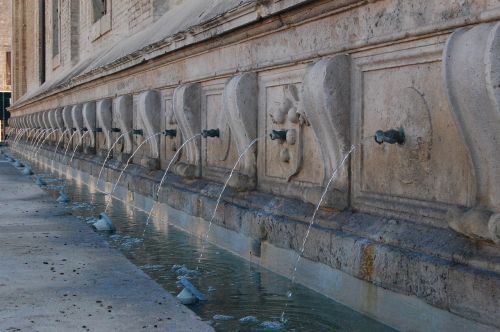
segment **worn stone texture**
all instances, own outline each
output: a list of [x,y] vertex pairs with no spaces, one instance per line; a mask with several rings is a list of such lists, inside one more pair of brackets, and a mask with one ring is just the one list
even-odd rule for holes
[[[321,263],[383,288],[422,299],[426,303],[497,328],[500,224],[498,135],[500,131],[499,86],[500,4],[494,0],[403,2],[395,0],[363,1],[354,0],[208,1],[189,0],[164,2],[144,1],[109,1],[103,15],[97,15],[91,3],[61,2],[59,23],[48,10],[45,35],[47,59],[42,68],[22,57],[16,63],[12,131],[25,145],[43,137],[47,125],[39,113],[61,108],[64,128],[83,128],[78,111],[95,102],[97,107],[96,121],[104,128],[95,141],[87,140],[71,166],[96,176],[110,143],[117,141],[102,177],[111,183],[137,147],[141,146],[120,184],[134,197],[155,197],[163,170],[172,165],[167,188],[160,188],[159,200],[192,217],[211,220],[218,193],[237,160],[236,168],[213,219],[216,225],[248,237],[255,248],[269,246],[300,253],[316,203],[322,203],[303,253],[305,261]],[[16,52],[36,58],[39,41],[34,22],[40,12],[37,4],[26,10],[26,0],[15,3],[13,10],[14,30],[21,33],[13,45]],[[372,137],[377,130],[397,129],[405,134],[405,144],[377,144]],[[67,131],[63,144],[73,152],[83,133]],[[52,54],[57,42],[52,26],[60,26],[60,54]],[[195,136],[212,129],[218,129],[218,137]],[[160,135],[143,144],[145,138],[167,129],[170,136]],[[259,141],[238,161],[238,157],[255,138]],[[96,144],[101,153],[94,157],[92,149]],[[64,164],[65,159],[58,153],[54,158]],[[476,287],[476,281],[493,288]],[[46,82],[39,82],[45,69]],[[200,228],[189,228],[199,235]],[[461,283],[471,286],[460,290]]]

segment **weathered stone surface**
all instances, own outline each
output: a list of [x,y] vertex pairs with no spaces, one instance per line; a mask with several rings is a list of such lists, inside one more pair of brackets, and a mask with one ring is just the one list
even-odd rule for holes
[[131,95],[123,95],[125,96],[120,96],[115,99],[113,111],[113,128],[118,128],[120,131],[112,135],[114,141],[122,136],[122,137],[115,147],[114,153],[115,157],[122,161],[126,161],[132,152],[133,148],[132,134],[133,126],[133,99]]
[[96,141],[98,153],[102,156],[106,156],[108,152],[110,152],[111,147],[114,142],[112,139],[113,134],[112,131],[113,124],[112,109],[112,99],[106,98],[108,99],[99,100],[96,104],[96,126],[101,131],[96,133]]
[[455,213],[449,221],[451,227],[457,231],[473,237],[478,237],[500,243],[500,238],[495,230],[499,227],[498,220],[491,218],[491,214],[480,210],[485,209],[494,212],[500,212],[500,158],[499,154],[500,100],[500,23],[491,23],[477,26],[471,29],[461,29],[453,33],[447,43],[443,59],[444,63],[443,74],[450,102],[452,106],[455,121],[467,146],[471,156],[474,172],[476,179],[474,200],[471,205],[474,208],[461,214]]
[[[156,169],[159,165],[159,145],[160,139],[159,134],[161,126],[160,125],[160,111],[161,107],[160,94],[156,91],[153,90],[149,91],[145,91],[138,96],[137,105],[137,111],[134,120],[134,130],[143,130],[143,134],[139,135],[134,135],[134,149],[140,148],[136,154],[135,160],[140,164],[151,169]],[[146,141],[147,140],[146,144],[141,144]]]
[[82,109],[83,125],[86,131],[85,137],[82,141],[82,146],[85,153],[90,154],[95,153],[96,149],[96,137],[95,139],[96,134],[95,130],[96,128],[96,103],[93,101],[84,104]]
[[[307,71],[303,87],[304,101],[304,111],[313,129],[321,150],[324,168],[324,179],[322,185],[326,186],[331,177],[335,175],[327,201],[330,206],[335,206],[343,210],[348,204],[347,197],[349,189],[348,174],[348,168],[344,167],[337,169],[349,150],[349,138],[350,124],[349,120],[351,75],[349,55],[338,55],[331,59],[321,60],[310,67]],[[316,202],[318,194],[314,196]]]
[[[201,133],[201,88],[199,84],[181,85],[175,89],[173,97],[173,113],[175,117],[183,142]],[[201,176],[201,140],[196,138],[186,144],[182,153],[181,161],[178,162],[174,169],[176,173],[182,176],[190,178]]]

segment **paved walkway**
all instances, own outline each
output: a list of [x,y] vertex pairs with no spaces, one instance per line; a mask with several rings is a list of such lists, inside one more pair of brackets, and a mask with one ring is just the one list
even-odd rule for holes
[[173,296],[167,292],[131,263],[115,249],[109,247],[106,242],[85,224],[70,215],[34,183],[30,177],[24,176],[11,164],[3,161],[4,157],[0,155],[0,331],[212,331],[211,327],[200,321],[190,310],[179,304]]

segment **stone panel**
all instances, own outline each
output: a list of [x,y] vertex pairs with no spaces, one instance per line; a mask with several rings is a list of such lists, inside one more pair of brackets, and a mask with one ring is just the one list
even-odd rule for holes
[[[259,135],[262,139],[259,143],[258,167],[259,171],[259,187],[276,194],[299,197],[307,201],[318,203],[324,176],[324,169],[318,143],[313,130],[304,113],[302,95],[302,83],[305,73],[305,66],[268,72],[261,73],[259,79]],[[270,140],[272,130],[283,131],[287,129],[286,140]]]
[[[402,50],[382,49],[370,54],[356,56],[354,75],[354,136],[358,144],[362,144],[355,153],[353,178],[354,204],[374,212],[394,213],[445,226],[442,221],[447,205],[470,205],[471,201],[474,179],[470,169],[470,162],[453,120],[441,77],[441,62],[442,42]],[[404,145],[377,145],[372,138],[376,130],[387,130],[393,128],[404,129],[406,140]]]

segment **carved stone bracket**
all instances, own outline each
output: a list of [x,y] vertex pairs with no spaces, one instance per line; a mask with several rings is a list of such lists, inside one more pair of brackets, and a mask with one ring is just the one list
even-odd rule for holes
[[[179,86],[175,90],[173,96],[173,109],[176,120],[184,141],[200,133],[201,131],[201,86],[197,83]],[[201,139],[197,138],[192,141],[185,146],[183,154],[185,158],[175,166],[174,171],[179,175],[190,178],[201,176]]]
[[131,132],[133,125],[133,99],[131,95],[124,95],[116,98],[115,101],[115,105],[113,115],[113,121],[118,129],[120,129],[120,133],[115,133],[115,139],[124,134],[125,134],[122,139],[124,143],[119,143],[116,148],[119,153],[123,154],[128,155],[132,153],[132,136]]
[[106,154],[110,149],[113,142],[111,140],[112,118],[112,99],[104,99],[97,102],[96,109],[96,120],[97,118],[96,126],[101,129],[101,132],[96,134],[98,138],[99,144],[99,149],[104,149]]
[[55,143],[58,141],[62,134],[64,130],[64,123],[62,113],[63,115],[63,108],[56,108],[53,112],[53,119],[52,117],[54,128],[60,129],[61,130],[57,132],[55,136]]
[[83,126],[89,131],[86,135],[87,139],[82,143],[84,146],[84,151],[87,153],[94,153],[96,144],[95,143],[95,137],[96,133],[94,131],[96,127],[96,103],[92,101],[93,102],[88,102],[83,105],[82,115],[83,117]]
[[[257,136],[257,109],[258,105],[256,96],[258,95],[257,75],[254,73],[246,73],[232,78],[227,82],[223,94],[223,109],[224,113],[227,117],[231,133],[232,139],[236,146],[239,155],[243,153],[248,146]],[[247,190],[254,189],[256,185],[256,143],[242,158],[238,170],[238,174],[234,174],[232,179],[229,185],[240,190]]]
[[73,125],[72,114],[72,110],[73,106],[65,106],[62,111],[62,116],[64,124],[64,127],[69,130],[66,134],[66,136],[64,139],[65,143],[69,143],[69,138],[70,138],[72,134],[71,130],[74,126]]
[[78,104],[73,106],[71,111],[71,115],[73,126],[73,128],[75,128],[77,132],[74,137],[74,142],[77,146],[81,140],[82,134],[82,130],[84,126],[83,122],[82,105]]
[[[350,148],[349,130],[350,94],[350,59],[348,55],[339,55],[329,59],[322,59],[307,69],[303,87],[304,111],[310,124],[313,128],[322,153],[325,177],[322,185],[326,185],[335,170],[340,164],[345,155]],[[327,199],[327,203],[339,208],[345,208],[348,204],[349,181],[348,174],[348,163],[338,170],[329,192],[333,193]]]
[[[143,138],[138,140],[138,144],[153,135],[159,132],[161,128],[160,110],[161,108],[161,97],[159,92],[154,90],[151,90],[140,93],[137,108],[137,129],[142,129],[144,134]],[[141,163],[148,168],[157,168],[159,161],[159,148],[160,136],[154,136],[146,143],[150,151],[143,154],[145,158],[142,159]]]
[[458,30],[452,34],[447,42],[443,58],[443,73],[449,100],[453,110],[454,118],[470,154],[476,179],[476,199],[475,206],[471,209],[455,209],[449,213],[449,224],[451,228],[470,237],[485,239],[500,243],[500,99],[500,22],[479,25],[471,29],[466,28]]
[[57,125],[55,121],[55,114],[56,110],[54,109],[52,110],[47,111],[48,115],[47,117],[49,125],[49,128],[51,128],[51,132],[52,131],[50,136],[49,139],[50,144],[57,140],[58,134],[59,133],[55,130],[58,129]]

